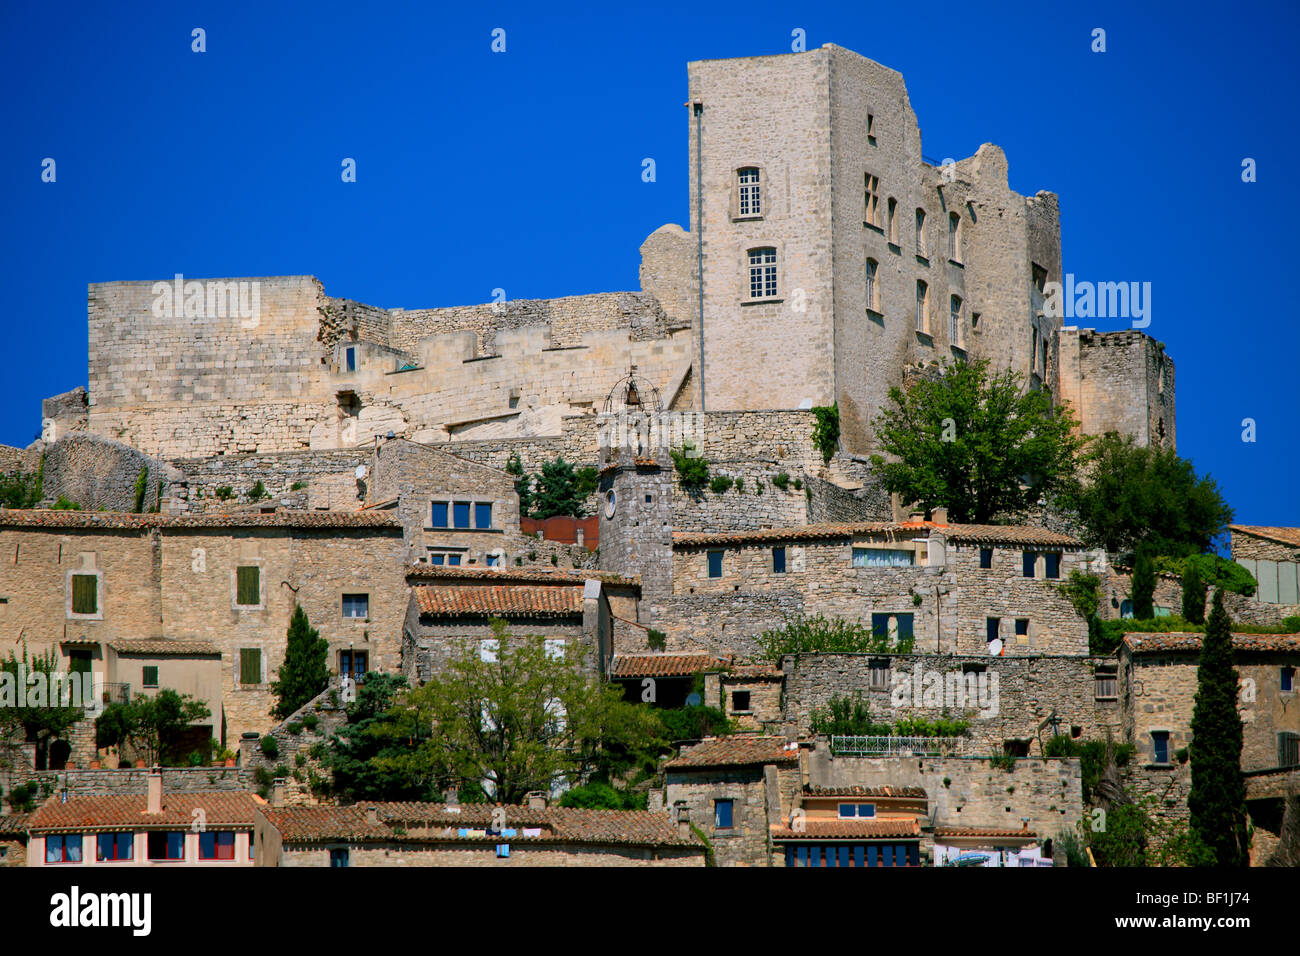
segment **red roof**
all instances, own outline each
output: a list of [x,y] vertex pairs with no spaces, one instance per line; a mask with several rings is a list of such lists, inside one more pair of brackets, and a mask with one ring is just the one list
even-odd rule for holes
[[790,745],[784,737],[754,735],[713,738],[707,739],[692,747],[683,749],[677,758],[667,762],[666,769],[690,769],[755,766],[798,763],[797,745]]
[[1037,834],[1034,830],[990,827],[958,826],[936,826],[933,834],[937,838],[969,838],[1014,839],[1019,838],[1029,840],[1037,840]]
[[944,534],[949,541],[988,544],[1040,545],[1076,549],[1083,548],[1083,542],[1073,537],[1038,527],[1007,525],[942,525],[931,522],[900,523],[896,522],[867,522],[863,523],[828,523],[737,531],[697,532],[673,532],[673,547],[688,547],[721,544],[739,544],[775,541],[830,540],[874,535],[897,534],[916,536],[918,532],[936,530]]
[[[1200,652],[1204,634],[1192,632],[1146,633],[1131,632],[1124,635],[1123,642],[1134,655],[1162,653],[1190,653],[1195,654]],[[1300,652],[1300,634],[1245,634],[1233,633],[1232,638],[1233,650],[1239,652],[1272,652],[1291,653]]]
[[194,810],[203,810],[203,824],[210,829],[251,829],[258,799],[244,791],[201,791],[185,793],[163,793],[161,814],[146,813],[147,794],[68,794],[66,804],[57,792],[31,814],[28,825],[31,832],[121,829],[188,829],[195,820]]
[[588,580],[598,580],[609,585],[640,587],[640,576],[628,576],[592,569],[559,570],[546,568],[500,567],[437,566],[423,563],[408,566],[406,573],[409,580],[491,580],[497,582],[532,582],[558,584],[583,584]]
[[661,653],[663,654],[616,655],[611,659],[610,678],[674,677],[689,676],[707,670],[717,670],[726,666],[726,662],[719,658],[703,653]]
[[421,615],[435,617],[469,615],[487,615],[503,617],[553,617],[581,615],[583,608],[583,589],[579,586],[505,585],[437,585],[419,586],[413,589],[414,599]]
[[927,793],[924,788],[917,786],[880,786],[870,787],[858,786],[829,788],[808,786],[804,790],[805,795],[812,797],[854,797],[926,799]]
[[801,825],[801,829],[796,830],[784,825],[772,830],[773,839],[796,839],[817,838],[852,839],[917,838],[920,834],[920,827],[915,819],[898,820],[881,819],[877,820],[844,820],[824,821],[806,820]]

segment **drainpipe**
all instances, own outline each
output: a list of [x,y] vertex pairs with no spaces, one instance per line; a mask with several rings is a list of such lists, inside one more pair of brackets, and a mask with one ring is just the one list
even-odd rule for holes
[[703,103],[695,100],[693,107],[696,124],[697,235],[697,276],[699,323],[699,383],[700,411],[705,411],[704,370],[704,326],[703,257],[702,236],[703,222],[702,189],[702,121]]

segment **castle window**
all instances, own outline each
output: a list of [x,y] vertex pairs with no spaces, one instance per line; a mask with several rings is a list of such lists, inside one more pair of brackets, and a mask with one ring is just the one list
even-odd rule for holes
[[751,708],[751,692],[747,691],[733,691],[732,696],[732,713],[748,713]]
[[897,208],[897,201],[893,198],[887,199],[887,239],[890,244],[897,246],[899,242],[898,237]]
[[158,666],[154,665],[142,666],[142,685],[146,688],[157,688],[159,685]]
[[354,372],[357,366],[356,355],[357,351],[355,347],[349,347],[345,349],[345,368],[347,372]]
[[1151,734],[1153,749],[1153,762],[1157,764],[1165,764],[1169,763],[1169,731],[1152,731]]
[[992,569],[993,552],[993,548],[980,548],[980,569]]
[[708,563],[708,578],[720,578],[722,574],[723,551],[709,551],[707,555]]
[[877,145],[874,123],[874,115],[868,113],[866,119],[866,131],[868,144],[873,146]]
[[766,247],[749,250],[748,254],[749,272],[749,294],[751,299],[774,298],[777,294],[776,248]]
[[1295,688],[1295,680],[1296,668],[1288,666],[1280,669],[1280,680],[1279,689],[1283,692],[1292,692]]
[[744,217],[756,217],[762,214],[760,171],[757,167],[748,167],[737,170],[738,188],[738,215]]
[[1035,290],[1041,295],[1045,295],[1045,288],[1047,273],[1045,269],[1036,263],[1031,263],[1032,279]]
[[369,617],[369,594],[343,594],[341,599],[343,619],[365,619]]
[[1019,637],[1027,637],[1029,630],[1029,619],[1015,619],[1015,634]]
[[492,513],[493,507],[491,502],[475,502],[474,509],[475,527],[479,529],[490,529],[492,526]]
[[867,258],[865,268],[866,309],[879,314],[879,294],[877,278],[878,264],[875,259]]
[[881,227],[879,207],[880,203],[879,186],[879,178],[867,172],[864,176],[864,223],[877,228]]
[[785,573],[786,569],[786,550],[784,546],[778,546],[772,548],[772,561],[774,573]]
[[950,325],[949,330],[950,344],[954,346],[959,346],[960,342],[960,331],[961,327],[960,320],[962,301],[959,296],[954,295],[950,297]]
[[926,215],[924,209],[918,208],[916,212],[915,220],[916,224],[916,238],[915,247],[916,255],[924,258],[928,256],[927,245],[924,232]]
[[960,238],[961,226],[960,214],[953,212],[949,216],[948,257],[952,262],[961,262]]
[[915,323],[916,331],[927,334],[929,330],[928,313],[928,285],[923,281],[918,280],[916,287],[916,300]]
[[241,566],[236,569],[236,604],[241,607],[256,607],[261,605],[260,582],[260,567],[253,565],[251,566]]
[[433,502],[431,509],[431,526],[435,528],[448,528],[449,506],[449,502]]

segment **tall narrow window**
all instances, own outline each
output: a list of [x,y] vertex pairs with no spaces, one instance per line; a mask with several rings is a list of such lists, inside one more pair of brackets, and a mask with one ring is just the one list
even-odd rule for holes
[[1278,766],[1283,767],[1288,767],[1300,765],[1300,735],[1293,732],[1280,732],[1278,736]]
[[355,347],[350,347],[345,350],[345,355],[346,371],[351,372],[356,371],[356,351]]
[[488,529],[492,527],[492,503],[476,502],[474,506],[475,516],[475,527],[481,529]]
[[960,333],[961,325],[960,321],[962,301],[959,296],[954,295],[950,297],[950,325],[949,332],[950,344],[954,346],[960,346]]
[[880,203],[879,188],[879,178],[867,172],[864,176],[864,222],[877,227],[881,226],[879,207]]
[[877,145],[875,133],[874,114],[867,114],[866,121],[867,140],[869,145]]
[[784,546],[777,546],[772,548],[773,573],[785,573],[786,569],[786,550]]
[[720,799],[715,801],[715,828],[720,829],[729,829],[733,827],[734,815],[734,804],[732,799]]
[[470,522],[470,502],[453,502],[453,523],[455,528],[460,529],[467,529],[471,527]]
[[710,551],[708,554],[708,577],[713,578],[720,578],[722,574],[723,551]]
[[1159,764],[1165,764],[1169,763],[1169,731],[1152,731],[1151,735],[1153,747],[1153,762]]
[[771,247],[750,250],[748,254],[750,287],[750,297],[756,299],[776,297],[777,293],[776,249]]
[[431,526],[435,528],[444,528],[448,527],[448,520],[449,506],[447,502],[433,502],[431,506]]
[[739,202],[739,216],[759,216],[762,212],[760,173],[758,168],[749,167],[738,170]]
[[916,288],[916,303],[915,326],[916,330],[923,333],[928,332],[928,288],[925,282],[918,280]]
[[866,308],[871,311],[880,312],[877,278],[878,264],[874,259],[867,258],[865,269],[865,280]]
[[897,201],[893,198],[887,199],[887,238],[889,243],[897,245],[898,243]]
[[256,685],[262,683],[262,653],[260,648],[241,648],[239,654],[240,669],[239,680],[240,685]]
[[948,255],[950,260],[956,262],[960,262],[960,235],[961,219],[958,213],[954,212],[949,215]]
[[98,610],[97,593],[98,577],[93,574],[73,574],[72,579],[72,613],[94,615]]
[[986,619],[986,642],[990,643],[999,638],[999,634],[1000,618],[990,617]]
[[237,589],[236,604],[240,606],[253,607],[260,605],[260,568],[254,564],[253,566],[239,566],[236,571]]
[[923,257],[927,257],[927,245],[925,239],[925,223],[926,215],[923,209],[918,208],[916,211],[916,254]]

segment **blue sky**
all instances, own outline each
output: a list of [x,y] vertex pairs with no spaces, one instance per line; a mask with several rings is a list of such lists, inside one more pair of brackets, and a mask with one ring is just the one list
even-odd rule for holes
[[[190,276],[317,275],[329,293],[387,307],[426,307],[488,301],[497,286],[513,299],[637,288],[638,245],[660,223],[688,223],[685,69],[688,60],[790,52],[791,30],[804,29],[809,49],[833,41],[903,72],[929,157],[966,157],[988,140],[1006,149],[1013,189],[1060,194],[1065,269],[1081,279],[1152,282],[1152,335],[1166,343],[1177,366],[1178,450],[1220,481],[1241,523],[1300,525],[1297,371],[1300,327],[1285,289],[1296,258],[1288,163],[1300,154],[1295,123],[1300,16],[1290,3],[1047,4],[789,4],[747,0],[742,4],[635,4],[615,11],[548,3],[447,10],[425,3],[6,3],[0,13],[0,74],[6,149],[0,151],[0,279],[6,296],[4,398],[0,443],[26,445],[40,431],[39,399],[86,383],[85,291],[88,282]],[[340,182],[342,158],[357,160],[357,183]],[[206,29],[207,53],[190,52],[192,28]],[[491,53],[491,30],[506,29],[507,53]],[[1107,52],[1091,53],[1091,30],[1107,30]],[[1257,160],[1258,182],[1240,181],[1244,157]],[[57,161],[57,182],[40,182],[45,157]],[[656,159],[657,182],[640,180],[644,157]],[[1256,420],[1257,442],[1242,442],[1244,418]]]

